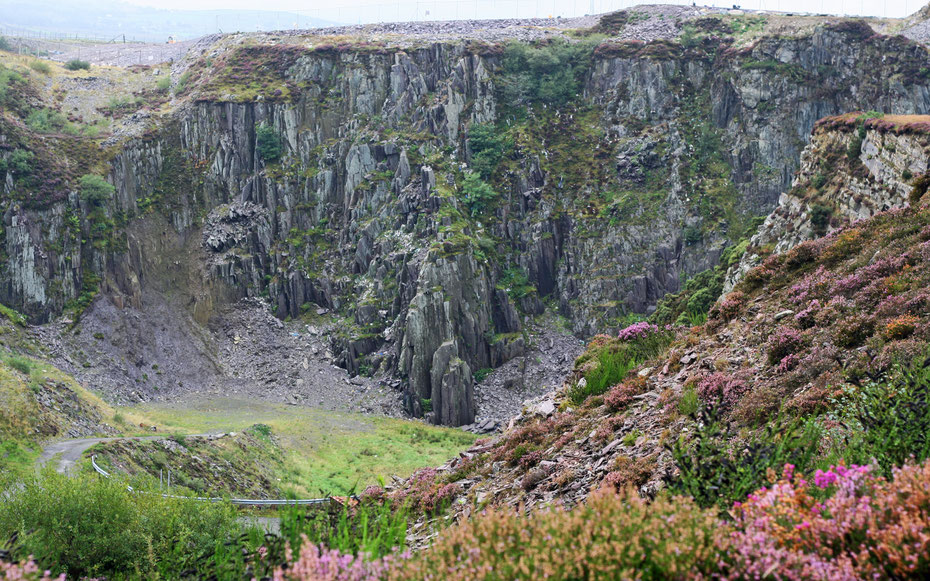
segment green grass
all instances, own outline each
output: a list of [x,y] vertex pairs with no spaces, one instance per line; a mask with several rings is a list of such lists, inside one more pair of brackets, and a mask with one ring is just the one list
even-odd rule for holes
[[187,402],[182,406],[149,404],[131,409],[132,414],[147,417],[174,432],[200,433],[240,431],[254,424],[266,424],[287,451],[284,472],[280,475],[282,488],[297,496],[317,496],[323,494],[343,494],[378,482],[378,478],[388,478],[393,475],[404,477],[421,467],[441,464],[472,443],[476,436],[460,430],[436,427],[412,421],[325,411],[309,408],[226,398]]

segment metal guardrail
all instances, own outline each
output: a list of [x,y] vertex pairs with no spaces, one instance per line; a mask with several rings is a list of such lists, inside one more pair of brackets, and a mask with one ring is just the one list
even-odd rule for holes
[[[307,499],[228,499],[229,502],[235,505],[246,506],[276,506],[299,505],[312,505],[329,503],[333,500],[330,496],[325,498]],[[218,502],[227,500],[221,497],[193,497],[155,493],[144,491],[137,491],[131,486],[127,485],[127,490],[134,493],[147,494],[158,494],[164,498],[186,499],[209,502]],[[92,466],[97,473],[107,478],[111,477],[110,473],[101,468],[96,462],[96,455],[91,456]]]

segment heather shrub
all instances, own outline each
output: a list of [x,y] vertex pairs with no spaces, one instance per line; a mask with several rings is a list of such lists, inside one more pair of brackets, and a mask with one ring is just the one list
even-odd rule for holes
[[764,264],[753,268],[746,273],[743,279],[743,283],[751,290],[760,287],[769,281],[775,272]]
[[605,488],[615,492],[623,492],[631,487],[637,489],[647,483],[655,471],[656,467],[656,461],[655,456],[650,456],[633,459],[627,456],[618,456],[614,463],[613,470],[606,475],[600,484],[600,488]]
[[739,291],[733,291],[725,296],[712,307],[709,314],[709,318],[727,322],[731,320],[737,316],[741,310],[745,302],[745,294]]
[[761,432],[753,434],[746,440],[742,440],[732,426],[721,422],[719,410],[704,408],[697,424],[686,441],[682,438],[667,447],[672,454],[678,474],[665,475],[666,482],[671,493],[691,496],[699,506],[726,509],[735,501],[743,499],[766,482],[769,472],[789,463],[807,468],[812,465],[819,445],[820,429],[812,423],[770,421]]
[[51,572],[47,570],[43,571],[39,569],[35,562],[31,560],[27,560],[19,563],[6,563],[0,559],[0,578],[11,581],[65,581],[65,574],[63,573],[56,577],[51,577]]
[[895,468],[891,482],[876,476],[874,468],[867,466],[832,466],[826,471],[817,470],[812,482],[808,482],[789,465],[785,467],[781,479],[773,485],[751,494],[746,501],[734,505],[734,529],[727,543],[726,576],[732,578],[767,578],[775,572],[779,579],[911,579],[926,578],[930,570],[930,465]]
[[920,320],[915,316],[906,314],[895,318],[887,323],[883,331],[883,335],[886,340],[892,341],[904,339],[910,336],[915,330]]
[[637,376],[626,380],[611,389],[604,397],[604,402],[611,411],[621,411],[634,401],[634,396],[642,394],[646,390],[647,384],[646,379],[642,377]]
[[355,555],[343,553],[337,550],[324,548],[308,541],[305,537],[296,560],[290,547],[288,547],[286,563],[275,568],[270,576],[265,578],[285,581],[376,581],[385,578],[392,565],[409,558],[409,553],[389,555],[376,559],[368,559],[366,554]]
[[525,517],[520,509],[499,509],[478,514],[442,532],[432,546],[398,565],[387,577],[394,580],[442,578],[447,581],[486,579],[675,579],[716,572],[720,549],[727,546],[727,527],[719,523],[712,512],[701,510],[689,499],[673,499],[663,495],[648,503],[633,493],[617,494],[603,491],[593,494],[585,503],[569,511],[559,507],[539,510]]
[[818,255],[818,246],[812,241],[807,241],[796,246],[786,253],[784,261],[785,266],[789,268],[798,268],[815,260]]
[[749,387],[745,380],[727,373],[715,372],[701,379],[697,386],[697,395],[705,404],[712,405],[723,411],[732,409]]
[[844,348],[852,348],[861,345],[867,338],[871,336],[874,330],[874,324],[872,320],[867,317],[860,315],[852,315],[837,322],[836,325],[834,340],[837,346]]
[[790,355],[796,354],[803,348],[803,338],[798,330],[788,327],[781,327],[773,333],[768,342],[768,358],[769,364],[774,365],[779,363],[786,357]]

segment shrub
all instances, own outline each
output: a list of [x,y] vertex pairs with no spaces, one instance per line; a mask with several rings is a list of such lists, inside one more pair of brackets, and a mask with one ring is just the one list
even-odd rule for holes
[[166,93],[169,91],[171,84],[171,80],[170,76],[166,76],[158,79],[156,83],[156,88],[159,92]]
[[[30,560],[17,563],[6,563],[0,559],[0,577],[8,580],[31,581],[65,581],[65,574],[63,573],[56,578],[51,577],[49,571],[41,571],[34,561]],[[3,40],[1,36],[0,40]]]
[[510,141],[495,128],[494,124],[475,124],[470,127],[468,134],[468,140],[471,153],[471,167],[484,179],[490,179],[506,152],[512,145]]
[[274,163],[281,159],[282,153],[282,144],[279,136],[272,126],[263,123],[256,127],[256,147],[262,159],[268,163]]
[[626,380],[611,389],[604,398],[605,405],[612,411],[621,411],[634,401],[634,396],[640,395],[645,391],[647,384],[646,379],[638,376]]
[[388,579],[434,579],[438,570],[447,581],[483,579],[659,579],[682,578],[696,572],[713,573],[717,567],[717,546],[726,546],[728,529],[717,521],[712,513],[700,509],[686,499],[672,499],[663,495],[649,503],[631,492],[620,495],[607,491],[592,494],[585,504],[568,511],[561,508],[542,509],[526,516],[511,509],[492,510],[469,518],[443,532],[429,548],[400,563]]
[[[730,321],[738,315],[742,308],[745,302],[745,294],[740,291],[733,291],[724,297],[711,308],[709,318],[726,322]],[[754,269],[749,272],[753,272],[758,269]]]
[[681,414],[685,416],[693,416],[698,411],[700,404],[700,400],[694,387],[690,386],[685,388],[678,402],[678,409]]
[[595,337],[584,354],[576,362],[576,366],[581,365],[583,377],[569,392],[569,399],[576,404],[580,404],[591,396],[599,396],[624,379],[630,371],[645,361],[658,355],[666,348],[672,338],[671,332],[646,323],[639,323],[624,329],[625,335],[631,337],[625,340]]
[[94,206],[100,206],[113,197],[115,191],[115,187],[109,183],[102,177],[94,174],[84,174],[79,180],[81,199],[86,202]]
[[803,340],[800,332],[795,329],[788,327],[781,327],[775,331],[768,341],[768,360],[770,365],[774,365],[780,363],[786,356],[799,353],[803,345]]
[[926,173],[915,178],[911,184],[912,188],[909,194],[909,202],[911,206],[917,206],[917,205],[930,186],[930,173]]
[[463,201],[473,217],[485,211],[490,204],[498,198],[498,194],[490,185],[483,181],[478,173],[470,173],[465,176],[462,187],[462,191],[464,195]]
[[858,462],[876,461],[885,474],[890,474],[893,467],[901,465],[913,456],[918,462],[930,457],[930,368],[923,366],[921,360],[910,365],[895,367],[884,380],[866,383],[863,387],[847,395],[839,412],[842,420],[849,425],[853,436],[846,444],[845,457]]
[[409,557],[407,553],[394,557],[390,556],[372,560],[365,559],[365,555],[357,556],[318,546],[312,543],[303,542],[296,559],[275,568],[267,578],[285,581],[373,581],[384,578],[390,564],[397,559],[405,559]]
[[563,105],[573,98],[578,92],[585,73],[590,68],[594,45],[586,42],[570,43],[563,41],[550,41],[545,44],[531,46],[526,43],[512,42],[507,45],[504,52],[500,76],[497,84],[501,92],[502,101],[517,106],[528,104],[543,103],[555,106]]
[[13,150],[8,159],[0,159],[0,172],[10,171],[16,177],[22,177],[32,173],[33,166],[34,154],[27,150],[17,148]]
[[69,124],[67,118],[59,112],[51,109],[35,109],[29,113],[26,119],[27,126],[34,131],[42,133],[63,132],[68,128]]
[[8,366],[26,375],[30,374],[33,366],[32,361],[24,357],[18,356],[13,356],[6,360]]
[[670,474],[664,477],[672,494],[688,494],[702,507],[718,506],[722,509],[729,508],[734,501],[741,500],[764,483],[770,470],[779,469],[785,464],[792,464],[806,469],[811,466],[819,445],[820,431],[814,424],[788,423],[777,421],[770,422],[761,433],[752,435],[747,441],[740,441],[730,425],[724,426],[720,423],[721,412],[714,408],[705,408],[695,429],[690,436],[690,446],[682,438],[667,448],[671,451],[678,473],[677,477]]
[[733,408],[738,402],[741,396],[749,389],[749,385],[741,378],[720,372],[715,372],[701,379],[697,388],[697,394],[703,402],[714,405],[725,411]]
[[915,330],[920,320],[915,316],[907,314],[896,317],[887,323],[883,332],[884,339],[891,341],[904,339],[910,336]]
[[867,338],[871,336],[874,330],[874,323],[869,318],[859,315],[854,315],[837,322],[836,327],[834,340],[837,346],[845,348],[852,348],[861,345]]
[[42,74],[48,75],[51,71],[49,64],[39,60],[34,60],[29,63],[29,67],[33,70]]
[[0,51],[5,51],[10,52],[12,51],[12,47],[9,42],[4,36],[0,36]]
[[908,466],[895,472],[890,482],[876,476],[873,468],[868,466],[831,466],[829,470],[815,472],[812,484],[808,482],[789,465],[785,467],[782,478],[771,487],[759,490],[745,501],[734,506],[734,531],[730,539],[725,578],[767,578],[774,571],[780,579],[918,579],[930,576],[930,521],[926,518],[930,503],[930,464],[922,466]]
[[64,65],[66,69],[71,71],[84,70],[89,70],[91,66],[89,62],[77,59],[73,59],[68,61]]
[[820,204],[813,204],[810,209],[810,219],[815,232],[821,235],[826,232],[826,230],[829,225],[832,214],[832,210],[830,207]]
[[16,533],[19,539],[12,551],[14,559],[33,555],[38,565],[56,572],[66,572],[70,578],[93,577],[125,577],[131,575],[146,577],[176,577],[187,565],[181,562],[184,554],[193,562],[239,532],[236,509],[225,503],[205,503],[182,499],[167,499],[153,495],[131,494],[118,479],[100,479],[96,474],[71,477],[48,472],[7,490],[4,507],[0,514],[0,538],[9,538]]

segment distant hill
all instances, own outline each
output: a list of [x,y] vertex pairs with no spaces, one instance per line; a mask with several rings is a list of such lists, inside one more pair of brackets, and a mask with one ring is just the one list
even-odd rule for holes
[[105,39],[122,38],[146,41],[166,41],[170,36],[176,40],[193,38],[220,31],[226,32],[268,30],[330,26],[338,23],[303,16],[293,12],[254,10],[173,10],[136,6],[123,2],[107,0],[64,0],[56,3],[52,10],[48,4],[19,0],[0,0],[0,34],[32,33],[75,34]]

